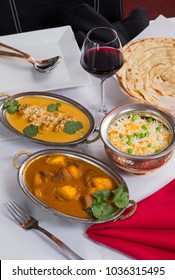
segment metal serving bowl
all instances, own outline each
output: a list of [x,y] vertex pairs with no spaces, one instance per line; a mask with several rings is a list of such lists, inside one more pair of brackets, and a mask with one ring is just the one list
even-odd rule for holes
[[59,146],[74,145],[82,143],[86,143],[89,144],[95,142],[100,136],[95,126],[95,122],[93,117],[89,110],[88,110],[83,106],[77,102],[72,99],[57,94],[46,92],[25,92],[17,94],[10,96],[7,94],[1,94],[0,97],[0,102],[9,101],[19,100],[22,97],[36,97],[51,98],[56,102],[62,101],[63,102],[71,105],[78,109],[88,118],[89,122],[89,129],[86,134],[76,140],[73,141],[69,140],[69,135],[67,136],[67,140],[63,142],[58,138],[55,142],[52,142],[45,140],[38,139],[34,137],[31,137],[17,130],[11,125],[9,123],[6,117],[6,110],[3,106],[3,102],[0,106],[0,120],[3,125],[14,133],[24,138],[33,142],[34,142],[51,146]]
[[[116,166],[125,171],[129,173],[138,174],[146,174],[151,172],[159,168],[165,164],[172,157],[175,144],[175,120],[172,115],[157,107],[152,105],[134,103],[136,104],[128,104],[117,108],[113,110],[109,113],[107,115],[103,120],[101,124],[100,131],[102,140],[104,143],[105,150],[109,158]],[[108,137],[108,129],[110,125],[114,120],[122,115],[126,115],[130,113],[139,114],[146,117],[151,117],[161,122],[171,131],[172,135],[172,139],[169,145],[162,151],[154,154],[148,155],[136,155],[128,154],[119,150],[112,145]]]
[[[128,187],[120,175],[115,172],[109,167],[95,158],[76,152],[68,150],[60,149],[47,149],[36,152],[32,154],[27,151],[21,151],[16,154],[13,159],[14,168],[18,169],[17,179],[19,184],[21,188],[28,197],[35,203],[41,207],[58,216],[64,219],[71,221],[87,223],[99,223],[103,222],[92,218],[82,218],[68,215],[53,208],[44,203],[35,196],[32,193],[29,189],[26,183],[25,176],[25,172],[28,167],[30,163],[37,159],[38,157],[48,155],[64,155],[68,156],[90,163],[90,164],[99,168],[109,175],[118,185],[124,182],[126,186],[126,191],[129,193]],[[135,212],[136,208],[136,203],[132,200],[128,200],[133,206],[127,214],[122,214],[126,208],[121,209],[118,213],[113,215],[110,220],[125,219],[131,216]],[[22,154],[22,156],[26,155],[26,158],[19,165],[20,160],[19,158]]]

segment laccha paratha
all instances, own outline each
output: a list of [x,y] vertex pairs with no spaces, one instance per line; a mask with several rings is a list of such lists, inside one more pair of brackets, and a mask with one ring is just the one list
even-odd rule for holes
[[124,65],[116,74],[118,80],[122,90],[130,96],[142,102],[146,103],[157,104],[163,96],[170,96],[175,98],[175,38],[146,38],[144,39],[140,39],[129,43],[123,47],[124,59]]

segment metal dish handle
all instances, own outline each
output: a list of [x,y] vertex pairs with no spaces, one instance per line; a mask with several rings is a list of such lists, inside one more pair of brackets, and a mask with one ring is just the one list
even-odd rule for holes
[[[2,93],[4,92],[0,93],[0,101],[4,101],[3,100],[8,98],[12,96],[8,93],[4,93],[6,92]],[[5,97],[6,97],[6,98],[5,99]]]
[[17,169],[21,168],[20,167],[20,166],[17,161],[18,161],[19,157],[22,155],[27,154],[25,155],[29,156],[32,154],[30,152],[26,150],[23,150],[15,154],[15,156],[13,158],[13,166]]
[[132,204],[132,208],[131,208],[130,212],[125,215],[122,215],[117,218],[113,220],[114,222],[119,219],[119,220],[123,220],[128,218],[132,216],[136,210],[137,208],[137,203],[133,200],[129,200],[129,203]]
[[83,143],[88,144],[90,144],[96,142],[100,137],[100,131],[98,127],[95,127],[94,132],[93,133],[97,132],[97,136],[95,138],[91,139],[92,140],[87,139],[81,143],[85,144]]

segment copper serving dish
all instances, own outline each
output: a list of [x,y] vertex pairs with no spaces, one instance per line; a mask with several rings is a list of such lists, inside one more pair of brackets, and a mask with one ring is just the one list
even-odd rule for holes
[[[162,166],[169,161],[173,154],[175,146],[175,120],[172,115],[166,112],[162,109],[152,105],[135,103],[133,104],[129,104],[116,108],[109,113],[107,115],[103,120],[101,124],[100,131],[102,140],[104,143],[105,150],[108,156],[112,163],[121,169],[129,173],[143,175],[151,172],[156,170]],[[140,114],[143,116],[155,118],[164,124],[171,131],[172,135],[172,139],[170,143],[163,151],[149,155],[134,155],[125,153],[114,147],[111,143],[108,137],[108,128],[110,125],[117,117],[127,115],[125,114],[132,113]]]

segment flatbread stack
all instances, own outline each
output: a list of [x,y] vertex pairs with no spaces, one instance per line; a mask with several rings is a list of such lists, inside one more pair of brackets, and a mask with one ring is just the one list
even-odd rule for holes
[[144,103],[149,103],[155,105],[159,103],[160,99],[164,96],[170,96],[175,98],[175,38],[148,38],[144,39],[140,39],[136,41],[132,41],[123,47],[124,57],[125,61],[123,66],[116,74],[116,76],[122,91],[124,91],[128,95]]

